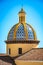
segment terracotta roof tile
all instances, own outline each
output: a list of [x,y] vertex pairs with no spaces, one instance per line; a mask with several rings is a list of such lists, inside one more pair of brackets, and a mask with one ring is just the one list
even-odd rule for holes
[[33,48],[33,49],[21,56],[15,59],[18,60],[34,60],[43,61],[43,48]]
[[14,65],[14,63],[13,59],[9,56],[5,54],[0,54],[0,65]]

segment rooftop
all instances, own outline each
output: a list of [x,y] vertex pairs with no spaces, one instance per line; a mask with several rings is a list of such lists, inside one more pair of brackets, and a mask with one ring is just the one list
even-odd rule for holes
[[18,57],[13,59],[13,58],[8,55],[4,54],[0,54],[0,65],[15,65],[15,62],[13,61],[17,60],[28,61],[43,61],[43,48],[34,48],[29,51],[25,53],[20,56],[18,56]]
[[32,49],[28,52],[21,56],[15,59],[18,60],[27,60],[28,62],[28,60],[32,61],[30,60],[35,61],[43,61],[43,48],[34,48]]
[[5,54],[0,54],[0,65],[14,65],[14,63],[13,59],[9,56]]

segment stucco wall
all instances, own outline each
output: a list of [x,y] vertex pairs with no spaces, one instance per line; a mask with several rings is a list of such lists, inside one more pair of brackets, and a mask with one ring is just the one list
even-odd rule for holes
[[7,44],[7,55],[8,53],[8,49],[10,48],[11,49],[11,53],[10,56],[15,56],[20,55],[18,53],[18,49],[21,48],[22,48],[22,53],[26,53],[25,52],[30,50],[31,49],[38,46],[36,45],[38,44],[26,44],[20,43],[22,44],[18,43],[19,44],[15,43],[16,44],[13,43],[11,44]]
[[25,61],[17,60],[15,61],[16,65],[43,65],[43,61]]

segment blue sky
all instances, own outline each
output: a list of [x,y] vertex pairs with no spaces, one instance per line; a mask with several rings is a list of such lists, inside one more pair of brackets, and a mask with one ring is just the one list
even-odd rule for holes
[[0,0],[0,53],[6,53],[6,43],[3,41],[7,40],[7,36],[9,31],[13,25],[16,25],[14,24],[18,23],[18,13],[21,9],[22,7],[22,3],[23,5],[23,7],[26,13],[26,21],[27,23],[32,25],[32,26],[36,32],[37,36],[37,39],[41,41],[40,42],[38,46],[39,47],[43,47],[43,0]]

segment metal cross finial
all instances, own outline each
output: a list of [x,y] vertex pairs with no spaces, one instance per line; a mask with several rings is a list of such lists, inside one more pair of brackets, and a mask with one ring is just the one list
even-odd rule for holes
[[22,3],[21,6],[23,10],[23,0],[22,0]]

